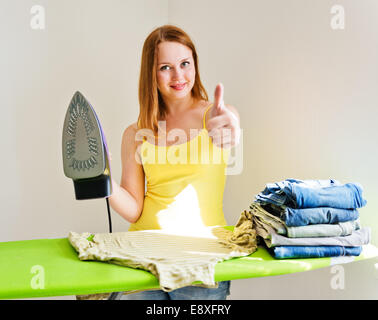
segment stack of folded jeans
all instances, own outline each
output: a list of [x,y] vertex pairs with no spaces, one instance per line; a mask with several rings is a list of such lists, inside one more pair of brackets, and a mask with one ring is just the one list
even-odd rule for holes
[[344,256],[358,256],[362,251],[362,245],[370,243],[370,228],[360,226],[359,213],[357,209],[367,205],[362,196],[362,186],[357,183],[342,184],[336,180],[307,180],[289,179],[280,182],[267,184],[265,189],[257,195],[250,207],[253,220],[258,236],[264,239],[266,245],[275,257],[280,259],[289,258],[306,258]]

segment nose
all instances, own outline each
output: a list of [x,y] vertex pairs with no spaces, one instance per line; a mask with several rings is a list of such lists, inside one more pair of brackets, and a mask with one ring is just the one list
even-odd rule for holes
[[184,71],[179,68],[174,68],[172,74],[172,79],[173,81],[177,81],[181,80],[184,73]]

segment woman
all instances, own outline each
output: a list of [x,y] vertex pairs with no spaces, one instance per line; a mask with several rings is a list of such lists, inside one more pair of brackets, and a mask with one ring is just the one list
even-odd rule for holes
[[[140,111],[138,122],[131,125],[124,131],[121,145],[122,173],[120,186],[113,181],[113,193],[109,199],[111,207],[124,218],[131,223],[130,230],[164,229],[177,231],[197,230],[203,227],[227,224],[223,212],[223,196],[225,181],[225,170],[229,149],[238,142],[240,134],[239,115],[234,107],[223,103],[223,87],[220,83],[215,90],[214,103],[210,103],[200,79],[197,54],[194,45],[187,34],[179,28],[171,25],[165,25],[154,30],[146,39],[143,47],[139,85],[139,95]],[[147,291],[126,296],[135,299],[225,299],[229,293],[230,281],[220,282],[218,288],[207,288],[196,286],[181,288],[168,293],[160,290]],[[147,181],[147,191],[145,195],[145,177]]]

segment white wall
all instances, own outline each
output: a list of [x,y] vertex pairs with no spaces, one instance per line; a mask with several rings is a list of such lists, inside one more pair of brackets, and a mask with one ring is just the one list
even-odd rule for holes
[[[1,1],[1,30],[2,48],[0,52],[1,69],[0,78],[2,109],[4,114],[1,118],[1,140],[3,179],[1,191],[0,240],[5,241],[39,238],[54,238],[66,236],[70,230],[102,232],[108,232],[108,224],[105,200],[81,201],[75,200],[72,180],[65,177],[63,170],[61,145],[63,124],[68,105],[75,91],[79,90],[89,99],[101,121],[113,157],[112,174],[118,182],[121,174],[120,150],[122,133],[127,126],[136,121],[139,112],[138,95],[138,83],[141,52],[145,37],[155,28],[166,23],[168,18],[167,1],[144,0],[140,1],[92,1]],[[45,30],[33,30],[30,26],[30,9],[35,3],[45,7],[46,23]],[[115,212],[112,218],[115,231],[128,229],[129,224]]]
[[[378,36],[378,1],[309,1],[297,0],[275,1],[256,1],[246,0],[226,1],[176,0],[169,2],[169,22],[180,26],[191,34],[195,41],[199,52],[201,73],[210,94],[219,80],[225,85],[225,102],[235,105],[239,110],[244,140],[243,151],[244,169],[241,175],[228,177],[224,206],[229,223],[234,224],[241,211],[248,208],[255,195],[262,190],[267,182],[281,181],[287,178],[314,179],[336,179],[343,183],[361,182],[368,205],[360,210],[362,225],[371,226],[373,233],[373,243],[378,243],[378,172],[376,168],[378,161],[378,130],[376,125],[378,97]],[[344,266],[346,282],[344,290],[333,290],[329,284],[333,275],[331,268],[283,276],[233,281],[231,299],[283,299],[287,298],[306,299],[378,299],[378,277],[374,267],[377,259]],[[344,6],[345,25],[343,30],[332,30],[331,25],[331,7],[336,4]]]
[[[279,181],[287,178],[320,179],[334,178],[344,183],[356,181],[363,185],[368,205],[360,210],[362,223],[372,227],[374,243],[378,243],[378,200],[377,195],[378,131],[375,124],[377,117],[378,85],[378,4],[375,0],[355,1],[318,1],[288,0],[284,1],[222,0],[170,0],[54,1],[0,0],[0,37],[2,41],[0,56],[1,139],[3,182],[1,189],[0,241],[65,237],[69,231],[107,232],[108,228],[105,200],[75,201],[72,182],[64,176],[61,153],[61,135],[65,113],[73,93],[79,89],[94,106],[103,126],[113,156],[112,167],[113,178],[119,182],[121,171],[120,150],[121,136],[125,127],[136,121],[139,109],[137,95],[141,50],[145,38],[155,27],[168,23],[176,24],[186,30],[195,42],[199,55],[201,76],[211,98],[217,82],[225,85],[225,102],[235,105],[240,113],[243,132],[244,169],[240,175],[227,177],[224,206],[228,224],[233,224],[267,182]],[[337,292],[330,287],[330,268],[292,275],[233,281],[231,299],[288,298],[378,298],[377,275],[373,270],[374,260],[345,265],[346,288]],[[46,26],[44,30],[32,30],[30,8],[37,3],[46,9]],[[336,4],[343,5],[345,12],[345,30],[334,30],[330,27],[331,7]],[[113,231],[126,231],[129,224],[113,212]]]

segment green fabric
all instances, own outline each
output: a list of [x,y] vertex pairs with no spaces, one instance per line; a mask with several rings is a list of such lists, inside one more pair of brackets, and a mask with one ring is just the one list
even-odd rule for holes
[[[158,280],[149,272],[116,265],[104,262],[90,261],[80,261],[76,252],[66,237],[59,239],[45,239],[5,242],[0,243],[0,298],[4,299],[75,295],[121,291],[138,290],[159,287]],[[217,264],[215,268],[215,281],[219,281],[248,278],[270,276],[310,270],[329,266],[332,258],[275,260],[264,248],[260,248],[250,256],[232,259]],[[374,254],[358,256],[354,260],[359,260],[376,256],[377,248],[373,247]],[[41,269],[44,273],[44,283],[38,282],[39,286],[36,287],[36,279],[42,276]],[[43,284],[44,288],[40,288]]]

